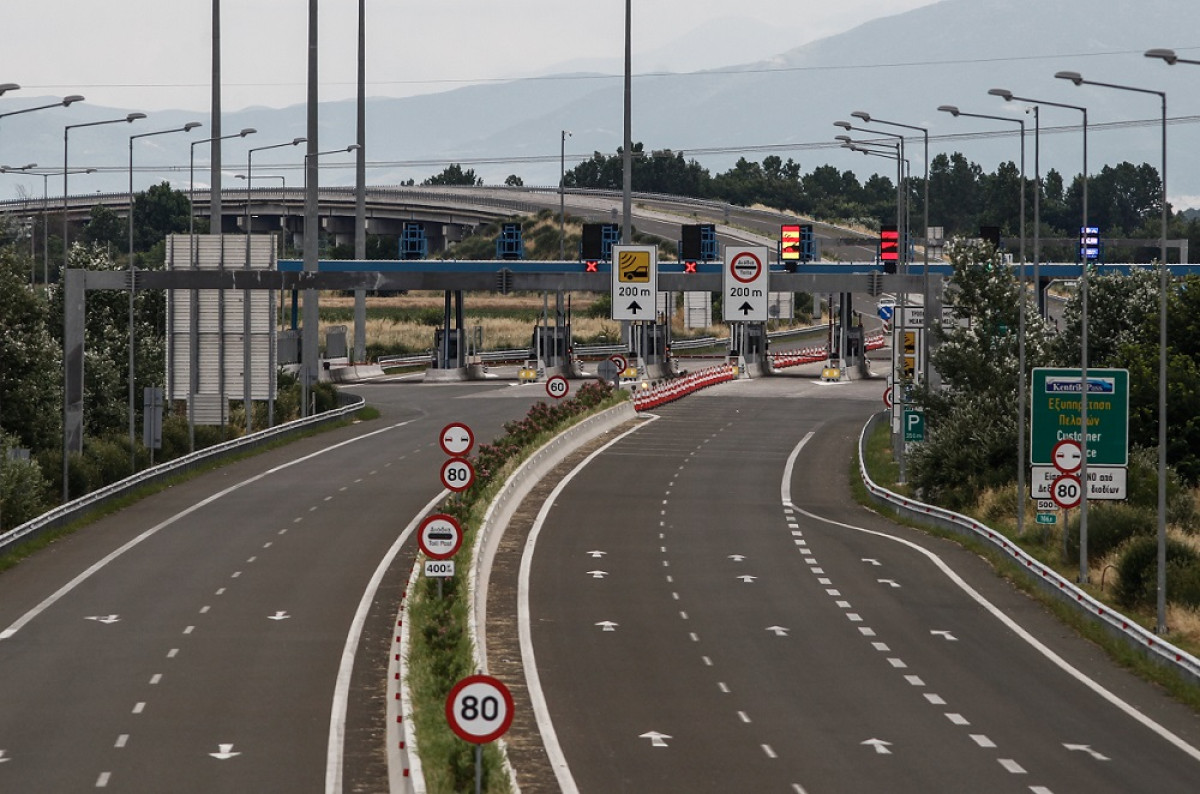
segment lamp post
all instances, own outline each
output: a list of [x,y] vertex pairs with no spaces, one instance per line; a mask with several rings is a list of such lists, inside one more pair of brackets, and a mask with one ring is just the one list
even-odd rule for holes
[[[850,115],[867,123],[873,123],[921,131],[923,138],[924,177],[923,190],[923,237],[925,244],[923,248],[923,303],[928,314],[931,301],[929,275],[929,134],[927,128],[877,118],[864,111],[854,111]],[[922,335],[922,365],[924,381],[928,384],[929,352],[929,333]]]
[[[1077,85],[1087,85],[1158,96],[1161,104],[1161,159],[1162,171],[1160,185],[1161,236],[1160,244],[1159,392],[1157,527],[1158,542],[1157,575],[1157,633],[1166,634],[1166,582],[1165,535],[1166,513],[1167,347],[1167,314],[1168,292],[1167,243],[1168,223],[1167,184],[1167,97],[1164,91],[1086,80],[1077,72],[1058,72],[1055,77],[1068,80]],[[1148,57],[1160,58],[1170,65],[1179,62],[1196,64],[1200,62],[1180,59],[1172,51],[1151,49],[1144,54]]]
[[[251,307],[249,290],[244,290],[243,295],[243,356],[243,400],[245,415],[245,426],[247,435],[252,432],[253,422],[252,406],[251,329]],[[296,145],[306,142],[305,137],[296,137],[292,141],[248,149],[247,156],[245,222],[245,269],[251,269],[251,217],[250,207],[253,177],[252,164],[252,156],[256,152]],[[269,396],[274,394],[274,378],[272,370],[268,387]],[[273,324],[273,293],[271,297]]]
[[[307,152],[304,157],[306,212],[304,231],[305,270],[315,269],[319,238],[319,212],[314,192],[319,157],[332,154],[354,152],[360,148],[357,143],[341,148],[322,151]],[[311,385],[318,377],[316,365],[319,318],[316,290],[306,289],[304,296],[304,324],[302,331],[304,340],[301,368],[302,404],[301,417],[309,417],[309,392]],[[314,179],[308,179],[311,171]],[[309,138],[310,147],[313,141]]]
[[[69,134],[72,129],[120,123],[129,123],[146,117],[145,113],[133,112],[124,117],[64,126],[63,168],[62,172],[63,180],[63,278],[66,278],[66,271],[69,267],[69,256],[68,179],[71,172],[69,166]],[[69,448],[67,428],[68,427],[69,395],[65,387],[67,380],[68,355],[64,357],[63,424],[64,430],[62,468],[62,487],[63,503],[69,501]]]
[[565,143],[565,138],[573,135],[569,130],[561,130],[560,155],[560,182],[559,186],[560,202],[560,260],[565,261]]
[[[48,177],[61,175],[60,171],[28,171],[31,175],[43,177],[42,220],[43,256],[43,285],[48,284],[48,220],[47,216],[48,210]],[[36,167],[35,164],[17,169],[4,166],[0,166],[0,172],[13,171],[19,170],[24,171]],[[71,173],[95,173],[97,169],[90,168],[76,169]],[[31,284],[33,280],[31,276]]]
[[[69,153],[69,133],[72,129],[120,123],[127,123],[146,118],[145,113],[135,112],[120,118],[64,126],[63,191],[63,265],[64,272],[69,266],[68,213],[68,177],[71,172],[68,165]],[[64,490],[67,484],[64,479]]]
[[[27,217],[30,233],[31,278],[29,287],[33,287],[35,279],[34,265],[32,263],[32,259],[34,252],[34,226],[32,217]],[[37,167],[37,163],[30,163],[23,166],[16,167],[8,166],[0,166],[0,173],[14,173],[27,172]]]
[[9,82],[7,83],[0,83],[0,96],[9,91],[16,90],[20,90],[20,85],[16,83]]
[[83,101],[84,97],[81,95],[68,95],[59,101],[53,103],[11,111],[4,113],[0,113],[0,119],[7,117],[48,109],[59,107],[69,107],[72,103]]
[[[199,345],[198,341],[199,329],[199,302],[197,290],[192,289],[190,293],[189,314],[189,364],[188,403],[189,450],[195,452],[195,411],[194,400],[199,384]],[[198,267],[194,228],[195,213],[194,206],[194,155],[196,146],[209,143],[219,150],[216,141],[248,136],[257,133],[256,129],[248,127],[230,135],[220,135],[191,142],[189,164],[189,268],[194,270]],[[210,233],[213,217],[218,217],[213,214],[213,208],[210,204]]]
[[953,105],[941,105],[937,110],[949,113],[956,118],[962,116],[1020,124],[1021,171],[1019,208],[1020,246],[1018,361],[1018,373],[1017,506],[1017,536],[1024,536],[1024,527],[1026,483],[1025,468],[1025,444],[1027,393],[1026,384],[1026,265],[1025,194],[1026,190],[1025,167],[1025,120],[993,115],[964,112]]
[[[1082,115],[1082,220],[1081,227],[1083,260],[1079,282],[1081,317],[1080,404],[1080,447],[1082,459],[1079,476],[1081,485],[1080,514],[1080,567],[1079,582],[1086,583],[1089,578],[1087,563],[1087,509],[1088,501],[1087,472],[1088,446],[1087,442],[1088,348],[1088,273],[1087,260],[1088,198],[1088,169],[1087,146],[1088,112],[1086,107],[1057,102],[1020,97],[1001,89],[992,89],[988,93],[1001,97],[1007,101],[1018,101],[1039,105],[1045,105],[1081,111]],[[1038,286],[1040,299],[1040,282]]]
[[128,321],[129,331],[128,348],[128,423],[131,473],[136,472],[135,399],[136,370],[135,359],[135,269],[134,234],[134,206],[133,165],[134,141],[140,138],[150,137],[181,132],[188,132],[200,126],[200,122],[189,122],[181,127],[131,135],[129,141],[128,195],[129,199],[128,228],[128,272],[129,276]]
[[[281,204],[284,210],[284,218],[281,224],[284,231],[280,236],[278,257],[283,259],[284,253],[284,238],[286,234],[287,222],[288,217],[286,195],[286,175],[258,174],[255,178],[260,180],[269,179],[281,179]],[[236,174],[234,178],[243,180],[247,179],[247,175],[243,174]]]

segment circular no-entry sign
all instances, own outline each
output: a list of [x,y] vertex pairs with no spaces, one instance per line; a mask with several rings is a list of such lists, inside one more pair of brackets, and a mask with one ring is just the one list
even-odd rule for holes
[[442,449],[447,455],[458,457],[465,456],[473,448],[474,440],[474,435],[469,426],[460,422],[454,422],[444,427],[439,438],[439,442]]
[[545,387],[548,395],[553,398],[559,399],[567,395],[569,388],[569,383],[566,378],[560,375],[556,375],[548,379]]
[[628,361],[624,356],[618,355],[614,355],[609,358],[609,361],[613,363],[619,373],[623,373],[628,367]]
[[445,709],[449,726],[463,740],[476,744],[484,744],[493,741],[503,735],[511,725],[514,713],[514,702],[508,688],[497,679],[484,675],[474,675],[463,679],[454,686],[447,697]]
[[893,387],[889,385],[885,389],[883,393],[883,401],[886,408],[893,408]]
[[434,514],[425,518],[420,525],[418,536],[418,543],[421,550],[428,557],[435,560],[444,560],[453,557],[461,546],[463,534],[460,525],[456,519],[446,514]]
[[1069,474],[1065,474],[1056,478],[1051,485],[1051,497],[1055,504],[1062,509],[1072,509],[1080,504],[1082,493],[1079,477]]
[[1057,470],[1069,474],[1079,470],[1082,462],[1082,454],[1080,444],[1074,440],[1066,439],[1055,444],[1052,453],[1052,461]]
[[762,271],[762,262],[756,254],[746,251],[735,254],[730,263],[730,272],[734,279],[742,283],[753,283],[758,279]]
[[473,482],[474,474],[473,468],[469,461],[458,457],[448,459],[442,466],[440,475],[443,486],[453,491],[460,492],[470,487]]

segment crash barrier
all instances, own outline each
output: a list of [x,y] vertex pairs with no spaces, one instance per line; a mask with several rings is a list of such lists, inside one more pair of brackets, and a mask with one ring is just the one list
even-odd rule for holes
[[1064,601],[1150,659],[1178,672],[1194,683],[1200,683],[1200,659],[1166,641],[1128,617],[1092,597],[1073,583],[1026,552],[1003,534],[969,517],[889,491],[871,480],[865,466],[865,444],[875,422],[887,420],[887,413],[877,413],[865,425],[859,439],[859,466],[861,478],[874,502],[890,507],[909,519],[983,540],[1013,560],[1025,574],[1045,591]]
[[734,365],[722,364],[670,379],[662,382],[650,388],[633,394],[634,408],[639,411],[651,409],[673,401],[708,386],[733,380],[737,377],[737,369]]
[[335,409],[286,423],[212,446],[146,469],[63,504],[0,535],[0,555],[20,543],[30,541],[43,534],[76,521],[109,502],[145,485],[156,483],[229,456],[241,453],[343,418],[361,409],[366,403],[361,397],[342,395],[353,400]]
[[[826,346],[815,346],[801,349],[781,351],[769,354],[772,369],[780,369],[805,364],[817,363],[825,360],[828,356],[828,350]],[[880,349],[885,346],[885,336],[879,332],[866,338],[865,343],[865,350],[870,351]]]

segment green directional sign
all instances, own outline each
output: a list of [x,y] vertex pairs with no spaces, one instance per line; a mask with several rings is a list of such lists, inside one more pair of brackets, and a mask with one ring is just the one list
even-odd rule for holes
[[[1032,371],[1030,439],[1030,460],[1033,465],[1054,465],[1054,448],[1064,441],[1081,442],[1081,370],[1065,368],[1036,368]],[[1128,439],[1129,405],[1128,370],[1122,369],[1088,369],[1087,426],[1088,466],[1126,466],[1128,462]]]

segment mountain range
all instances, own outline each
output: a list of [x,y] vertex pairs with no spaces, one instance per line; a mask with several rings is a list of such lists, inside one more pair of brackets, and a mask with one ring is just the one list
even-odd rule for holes
[[[633,138],[651,149],[680,150],[715,173],[727,169],[740,157],[758,161],[769,154],[796,159],[804,173],[827,163],[860,176],[896,173],[887,161],[841,150],[834,142],[834,121],[845,120],[868,131],[850,130],[854,138],[886,138],[886,132],[917,136],[907,153],[913,174],[922,173],[921,133],[852,119],[851,112],[929,129],[931,156],[958,151],[990,172],[1002,161],[1020,162],[1016,123],[938,113],[938,105],[956,105],[964,112],[1027,120],[1027,174],[1034,171],[1034,124],[1019,102],[1008,103],[986,92],[999,86],[1026,98],[1087,107],[1089,172],[1123,161],[1161,163],[1158,96],[1072,84],[1053,76],[1059,70],[1079,71],[1087,79],[1166,92],[1170,101],[1168,192],[1176,209],[1200,205],[1200,66],[1166,64],[1142,55],[1147,48],[1170,47],[1186,58],[1200,58],[1200,3],[1188,0],[945,0],[776,53],[781,37],[764,35],[762,45],[745,46],[739,65],[668,74],[633,61]],[[368,100],[368,180],[372,185],[424,179],[456,161],[492,185],[515,173],[528,185],[558,184],[561,130],[568,130],[566,168],[596,152],[611,154],[621,145],[623,96],[621,75],[579,70],[398,99],[375,98]],[[101,172],[72,178],[71,190],[126,191],[129,135],[199,121],[208,129],[207,112],[160,111],[134,125],[104,125],[71,135],[70,167],[96,167]],[[0,122],[0,162],[14,167],[34,162],[53,169],[62,168],[62,125],[118,117],[135,108],[101,108],[81,103],[65,111],[47,111]],[[224,149],[225,187],[240,187],[246,147],[268,145],[305,135],[305,107],[251,107],[223,114],[223,134],[252,126],[260,131],[251,139],[229,142]],[[1082,169],[1080,111],[1041,105],[1040,166],[1072,176]],[[137,143],[135,187],[165,180],[187,189],[189,148],[181,136],[154,136]],[[320,148],[333,149],[355,141],[353,101],[320,104]],[[287,147],[255,155],[255,174],[283,174],[292,188],[302,181],[299,152]],[[40,200],[43,180],[10,174],[0,178],[0,199],[23,193]],[[332,167],[321,176],[326,184],[351,184],[354,169]],[[703,52],[722,46],[719,38],[696,35],[695,63],[704,63]],[[197,188],[207,181],[207,148],[196,147]],[[42,98],[4,98],[4,109],[46,102]],[[323,158],[324,165],[351,164],[348,156]],[[61,184],[55,176],[46,190],[61,196]]]

